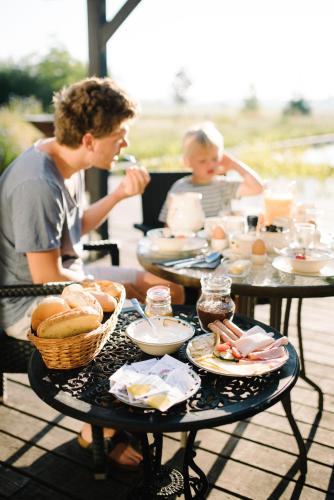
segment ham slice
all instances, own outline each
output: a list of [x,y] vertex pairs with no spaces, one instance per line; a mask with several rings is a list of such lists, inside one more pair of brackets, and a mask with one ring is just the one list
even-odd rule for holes
[[256,333],[251,335],[242,337],[233,343],[243,357],[245,357],[253,351],[260,351],[274,343],[273,339],[267,335],[263,333]]
[[253,360],[265,360],[279,358],[284,356],[285,355],[285,351],[283,346],[278,346],[272,348],[261,351],[258,352],[254,351],[248,354],[248,359]]

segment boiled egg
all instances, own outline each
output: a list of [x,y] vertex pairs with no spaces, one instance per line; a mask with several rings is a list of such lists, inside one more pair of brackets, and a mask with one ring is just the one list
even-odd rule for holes
[[261,239],[256,239],[253,244],[252,247],[252,254],[257,255],[265,255],[266,253],[266,246],[263,240]]
[[215,226],[212,231],[212,239],[225,239],[226,237],[226,235],[224,229],[220,226]]

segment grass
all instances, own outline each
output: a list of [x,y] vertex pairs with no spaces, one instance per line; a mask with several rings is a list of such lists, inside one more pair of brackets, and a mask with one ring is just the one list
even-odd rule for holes
[[209,115],[205,114],[189,115],[143,115],[131,127],[129,151],[151,170],[176,170],[183,168],[180,155],[180,146],[182,137],[186,129],[194,124],[209,120],[213,121],[224,136],[226,149],[232,149],[238,146],[243,146],[238,153],[238,157],[255,168],[265,177],[273,177],[281,175],[292,177],[305,176],[314,176],[322,179],[332,175],[332,169],[325,165],[310,165],[304,162],[302,158],[303,149],[293,148],[279,152],[271,150],[270,144],[277,141],[313,135],[334,133],[334,114],[314,114],[310,116],[299,116],[283,117],[279,114],[261,112],[250,114],[241,113]]
[[[254,168],[265,178],[270,177],[285,176],[294,178],[311,176],[320,179],[325,179],[334,175],[334,170],[327,165],[310,165],[303,161],[303,150],[299,148],[276,150],[271,149],[270,145],[276,141],[321,134],[334,134],[334,113],[315,113],[309,116],[282,116],[281,114],[262,111],[255,113],[230,112],[220,113],[192,113],[186,108],[175,114],[144,114],[131,126],[130,143],[127,153],[133,154],[152,171],[161,170],[175,170],[184,169],[180,154],[182,136],[189,126],[208,120],[213,121],[224,136],[226,150],[235,150],[239,158]],[[34,142],[41,134],[24,120],[17,111],[3,107],[0,111],[0,169]]]

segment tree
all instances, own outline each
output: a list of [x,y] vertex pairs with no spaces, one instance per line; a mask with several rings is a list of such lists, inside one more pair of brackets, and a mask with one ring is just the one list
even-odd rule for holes
[[309,103],[303,98],[301,97],[296,97],[298,98],[291,99],[286,106],[283,111],[283,115],[310,115],[311,113],[311,107]]
[[259,107],[259,102],[257,97],[256,90],[254,85],[250,85],[248,97],[247,95],[245,99],[244,98],[244,102],[242,110],[247,112],[251,112],[258,111]]
[[36,63],[32,60],[37,56],[32,56],[18,64],[7,62],[0,63],[0,105],[8,104],[11,98],[15,96],[24,97],[35,96],[42,104],[44,110],[50,110],[53,93],[62,87],[82,78],[87,74],[85,65],[81,62],[74,59],[65,49],[57,48],[51,48],[49,52]]
[[174,80],[172,85],[173,91],[173,99],[177,105],[182,105],[186,103],[188,98],[187,99],[187,94],[192,84],[192,82],[185,69],[181,68],[175,75]]

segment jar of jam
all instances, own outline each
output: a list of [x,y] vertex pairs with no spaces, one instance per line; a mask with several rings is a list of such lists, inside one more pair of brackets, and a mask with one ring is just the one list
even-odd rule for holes
[[169,286],[157,285],[152,287],[147,290],[146,301],[145,314],[150,317],[155,316],[172,316],[171,296]]
[[230,296],[232,280],[228,276],[220,274],[209,274],[203,276],[201,279],[201,295],[197,302],[196,307],[199,320],[201,327],[204,331],[209,331],[208,324],[216,320],[232,319],[235,309],[235,304]]

